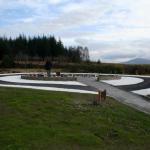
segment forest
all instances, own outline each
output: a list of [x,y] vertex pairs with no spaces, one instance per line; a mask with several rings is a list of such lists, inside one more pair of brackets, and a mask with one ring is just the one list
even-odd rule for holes
[[2,60],[7,57],[13,58],[14,61],[24,61],[28,60],[33,61],[43,61],[48,57],[52,59],[54,61],[61,60],[67,62],[75,62],[88,61],[89,59],[89,55],[88,48],[86,47],[76,46],[78,47],[65,47],[60,39],[58,40],[53,36],[48,36],[50,37],[45,36],[31,37],[27,37],[23,35],[21,35],[15,38],[15,39],[3,37],[0,37],[0,60]]

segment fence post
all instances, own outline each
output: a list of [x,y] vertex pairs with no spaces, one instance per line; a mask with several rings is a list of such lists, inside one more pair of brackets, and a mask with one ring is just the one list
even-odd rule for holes
[[98,104],[101,103],[101,91],[98,91],[97,102]]

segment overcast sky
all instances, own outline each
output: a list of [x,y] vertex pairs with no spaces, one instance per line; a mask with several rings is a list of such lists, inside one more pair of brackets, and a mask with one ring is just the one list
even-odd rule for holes
[[90,55],[92,60],[96,60],[100,59],[106,62],[120,62],[128,60],[134,58],[139,57],[146,58],[150,58],[150,0],[0,0],[0,36],[8,36],[15,37],[21,33],[32,36],[45,34],[46,35],[54,35],[58,38],[60,37],[66,46],[72,45],[76,45],[87,46],[90,51]]

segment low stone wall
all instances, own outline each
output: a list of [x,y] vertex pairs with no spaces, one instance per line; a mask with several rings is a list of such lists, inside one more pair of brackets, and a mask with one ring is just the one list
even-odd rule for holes
[[21,77],[22,79],[33,80],[37,80],[52,81],[75,81],[78,80],[74,77],[59,76],[52,75],[51,77],[47,77],[46,75],[42,74],[31,74],[27,75],[22,75]]
[[115,75],[99,75],[97,78],[98,81],[103,80],[117,80],[121,79],[121,76]]
[[100,75],[92,73],[91,74],[89,73],[73,73],[75,74],[71,73],[59,73],[59,76],[58,73],[51,73],[51,77],[47,77],[47,74],[45,73],[34,73],[36,74],[32,73],[34,74],[22,75],[21,78],[23,79],[34,80],[38,80],[53,81],[76,81],[77,79],[77,77],[83,77],[94,78],[92,77],[96,78],[97,81],[104,80],[115,80],[119,79],[117,80],[121,79],[121,76],[115,75]]

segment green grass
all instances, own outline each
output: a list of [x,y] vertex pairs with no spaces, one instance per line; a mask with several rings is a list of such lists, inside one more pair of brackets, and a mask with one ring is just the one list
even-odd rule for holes
[[0,150],[55,150],[59,149],[64,150],[118,150],[146,150],[150,149],[150,116],[119,103],[108,97],[109,104],[105,104],[102,106],[96,106],[90,105],[94,98],[94,95],[57,92],[52,92],[36,90],[9,88],[0,88]]

